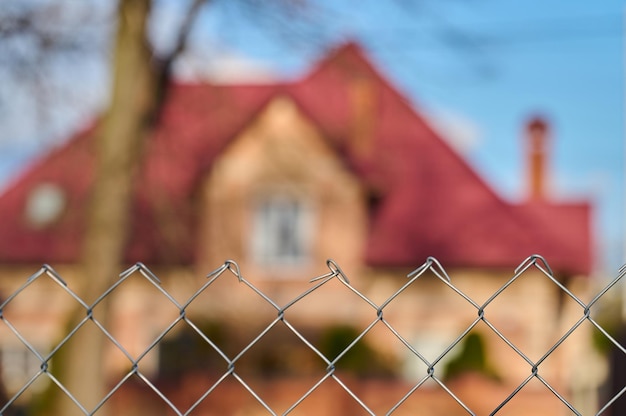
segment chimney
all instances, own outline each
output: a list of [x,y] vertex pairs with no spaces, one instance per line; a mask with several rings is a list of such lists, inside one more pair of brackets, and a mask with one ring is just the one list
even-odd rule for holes
[[364,74],[355,74],[349,82],[348,91],[349,95],[350,115],[350,145],[357,156],[369,156],[372,150],[376,122],[377,110],[377,92],[373,80],[368,76]]
[[527,142],[528,183],[529,197],[529,201],[541,201],[545,199],[545,191],[547,167],[547,150],[549,131],[548,123],[541,117],[533,117],[528,123],[526,128]]

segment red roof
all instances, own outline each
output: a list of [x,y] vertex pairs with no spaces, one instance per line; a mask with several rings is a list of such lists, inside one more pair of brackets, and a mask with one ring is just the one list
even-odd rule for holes
[[[195,198],[200,182],[221,150],[277,95],[288,95],[314,123],[378,201],[371,220],[366,259],[371,266],[415,267],[432,255],[448,267],[514,267],[531,254],[542,254],[556,271],[589,274],[592,262],[591,254],[590,207],[589,203],[559,204],[546,202],[518,205],[505,202],[475,172],[428,124],[400,93],[389,84],[369,62],[357,45],[349,44],[333,52],[302,80],[270,85],[250,85],[174,84],[155,133],[149,138],[137,188],[132,235],[128,251],[128,261],[183,264],[193,262],[196,254],[196,225]],[[73,262],[78,259],[82,239],[85,207],[93,174],[94,157],[91,147],[91,135],[88,129],[27,169],[0,198],[0,261],[7,263],[30,262]],[[376,86],[376,121],[374,125],[372,148],[367,152],[357,152],[348,141],[351,110],[348,82],[356,76],[366,76]],[[46,182],[59,185],[68,195],[65,211],[60,220],[47,228],[35,229],[27,220],[24,213],[28,195],[36,185]]]

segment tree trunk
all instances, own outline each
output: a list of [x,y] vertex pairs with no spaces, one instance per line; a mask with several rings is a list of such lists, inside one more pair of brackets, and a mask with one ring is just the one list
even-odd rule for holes
[[[115,282],[121,270],[128,237],[133,202],[134,174],[139,165],[142,145],[151,123],[157,99],[155,85],[156,74],[146,36],[146,26],[150,11],[151,0],[120,0],[118,12],[118,25],[113,60],[112,92],[108,109],[102,120],[96,136],[97,167],[87,220],[79,295],[90,305]],[[104,343],[101,335],[94,333],[93,325],[86,325],[92,329],[85,328],[74,335],[57,367],[60,380],[90,413],[107,392],[106,380],[102,370]],[[55,415],[85,415],[74,403],[64,399],[57,401]],[[98,307],[98,320],[106,319],[107,313],[106,299]],[[82,307],[71,319],[75,324],[85,317]],[[97,412],[98,416],[104,415],[104,408]]]

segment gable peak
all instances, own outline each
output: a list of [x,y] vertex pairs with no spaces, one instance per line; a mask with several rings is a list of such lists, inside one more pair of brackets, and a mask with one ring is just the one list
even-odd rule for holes
[[371,61],[362,45],[355,41],[348,41],[338,45],[331,49],[326,51],[319,62],[314,68],[308,78],[313,77],[318,74],[324,73],[328,70],[335,70],[339,69],[342,72],[349,73],[358,76],[375,76],[380,79],[378,72],[373,66]]

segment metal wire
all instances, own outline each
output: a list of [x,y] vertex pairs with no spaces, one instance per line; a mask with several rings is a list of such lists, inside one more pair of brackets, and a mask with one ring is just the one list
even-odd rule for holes
[[[291,414],[327,381],[332,380],[368,415],[377,415],[358,393],[345,382],[336,370],[339,361],[377,327],[383,327],[415,358],[427,368],[425,374],[413,383],[407,392],[383,414],[390,415],[402,408],[413,395],[429,381],[440,387],[466,414],[477,414],[453,390],[442,377],[441,362],[479,325],[484,325],[528,366],[529,375],[492,409],[490,415],[496,415],[533,380],[538,381],[575,415],[582,415],[567,398],[566,394],[558,391],[541,373],[542,365],[586,322],[596,329],[614,346],[626,355],[626,349],[592,317],[591,310],[626,274],[626,267],[621,268],[617,276],[588,303],[582,301],[556,278],[546,260],[538,255],[532,255],[522,262],[511,278],[482,303],[478,303],[456,286],[441,264],[432,257],[408,275],[408,281],[379,305],[353,286],[339,265],[333,259],[327,262],[328,272],[309,281],[313,285],[282,306],[243,276],[236,262],[229,260],[208,275],[205,283],[183,302],[177,301],[173,294],[163,287],[158,277],[143,264],[139,263],[121,273],[118,280],[90,305],[83,301],[51,266],[45,265],[0,304],[0,323],[13,334],[26,350],[40,362],[40,369],[4,403],[0,403],[0,415],[5,414],[40,379],[47,379],[55,385],[87,416],[95,415],[132,378],[138,379],[156,394],[166,407],[179,416],[190,415],[227,380],[233,380],[240,384],[269,415]],[[559,339],[534,361],[495,325],[487,310],[493,302],[532,269],[538,271],[579,308],[580,316]],[[434,359],[428,359],[386,316],[387,308],[426,274],[430,274],[476,311],[477,315]],[[296,337],[298,341],[324,363],[326,368],[317,381],[282,412],[272,408],[246,379],[242,367],[242,358],[277,326],[285,328]],[[226,369],[188,409],[180,409],[141,369],[140,363],[182,322],[206,343],[206,347],[216,353],[223,362]],[[196,324],[188,312],[189,307],[205,292],[210,292],[215,282],[227,272],[235,276],[239,283],[276,311],[276,316],[248,343],[236,353],[227,353]],[[88,409],[55,375],[50,366],[51,361],[61,348],[66,345],[79,330],[90,322],[95,325],[130,364],[130,368],[95,407]],[[94,316],[94,308],[101,303],[126,280],[138,274],[163,296],[163,302],[168,302],[178,310],[178,314],[139,355],[135,356]],[[356,300],[372,310],[371,322],[335,357],[327,357],[299,328],[299,323],[290,319],[290,310],[303,299],[315,296],[318,290],[333,281],[356,295]],[[85,312],[85,317],[66,333],[59,343],[46,354],[41,354],[36,347],[18,328],[5,312],[28,287],[45,278],[49,279],[76,302]],[[605,413],[626,391],[625,387],[606,401],[596,415]]]

